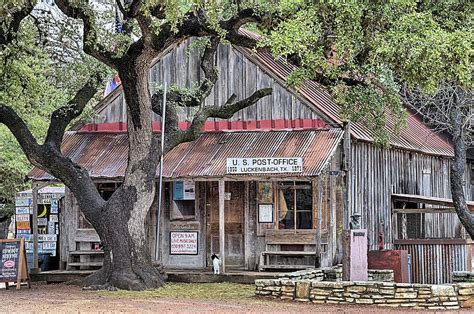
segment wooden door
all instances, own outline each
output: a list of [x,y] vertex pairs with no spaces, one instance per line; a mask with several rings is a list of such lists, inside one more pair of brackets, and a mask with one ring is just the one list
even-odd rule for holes
[[[230,193],[230,200],[226,200],[224,213],[225,219],[225,245],[226,267],[237,268],[244,266],[244,237],[243,233],[244,227],[243,223],[244,203],[244,182],[225,182],[225,189],[226,193]],[[212,263],[210,256],[215,253],[222,259],[219,244],[219,208],[218,182],[208,182],[206,186],[206,197],[207,241],[207,265],[211,267]]]

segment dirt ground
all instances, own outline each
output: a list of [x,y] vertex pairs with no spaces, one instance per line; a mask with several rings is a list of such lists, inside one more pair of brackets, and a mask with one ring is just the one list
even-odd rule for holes
[[53,285],[34,283],[31,289],[25,287],[20,290],[11,289],[7,290],[0,288],[0,313],[18,313],[43,312],[62,313],[66,312],[101,313],[123,312],[128,313],[151,313],[155,312],[178,313],[284,313],[325,313],[342,312],[348,313],[373,312],[390,312],[394,310],[375,307],[328,305],[322,305],[262,299],[253,296],[253,285],[218,284],[172,284],[162,289],[144,292],[83,291],[79,287],[61,284]]

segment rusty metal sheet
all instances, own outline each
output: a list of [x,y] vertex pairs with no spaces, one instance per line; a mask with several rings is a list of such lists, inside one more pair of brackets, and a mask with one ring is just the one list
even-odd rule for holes
[[472,250],[472,242],[459,239],[413,239],[411,240],[395,240],[395,249],[403,250],[407,250],[411,257],[411,274],[412,282],[416,283],[431,284],[443,284],[452,282],[452,273],[455,271],[469,271],[471,268],[471,262],[470,258]]
[[[303,172],[290,174],[294,177],[306,177],[317,176],[325,169],[336,150],[343,136],[343,131],[339,129],[324,130],[284,131],[276,131],[230,132],[208,133],[203,134],[187,149],[182,149],[180,145],[167,154],[164,161],[164,176],[170,178],[213,177],[226,177],[226,158],[277,157],[302,157],[304,161]],[[272,174],[273,177],[278,176],[288,176],[288,174]],[[231,175],[235,177],[244,177],[247,175]]]
[[[100,133],[85,133],[67,132],[64,137],[61,149],[64,155],[68,157],[73,161],[88,170],[92,178],[106,178],[110,179],[124,176],[128,155],[128,143],[127,134],[123,133],[116,134]],[[36,180],[56,180],[53,176],[38,168],[34,168],[28,175],[29,178]]]
[[[339,129],[330,129],[328,130],[280,131],[226,132],[203,133],[196,141],[189,143],[182,143],[166,154],[164,161],[164,176],[168,178],[211,177],[226,177],[226,158],[241,157],[302,157],[304,161],[304,168],[302,173],[292,174],[292,176],[317,176],[323,171],[342,139],[343,131]],[[86,168],[92,177],[97,179],[106,178],[110,179],[123,177],[126,169],[128,156],[128,139],[126,133],[71,133],[65,136],[62,147],[63,153],[81,166]],[[28,175],[31,179],[40,180],[55,180],[52,176],[35,167]],[[285,176],[285,174],[277,174],[277,176]]]

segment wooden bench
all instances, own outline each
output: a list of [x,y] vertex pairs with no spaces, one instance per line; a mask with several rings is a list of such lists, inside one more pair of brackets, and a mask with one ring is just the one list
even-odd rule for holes
[[83,270],[96,269],[102,267],[103,261],[104,252],[100,250],[93,249],[94,243],[99,243],[100,239],[95,230],[91,229],[77,229],[74,240],[75,246],[72,250],[67,252],[67,270]]
[[97,260],[97,258],[89,258],[85,261],[81,261],[81,256],[92,257],[100,257],[102,260],[104,252],[101,250],[77,250],[75,251],[70,251],[68,257],[67,270],[80,269],[88,268],[89,269],[102,267],[103,262],[101,260]]
[[[261,253],[259,264],[259,270],[279,269],[280,270],[298,270],[310,268],[314,268],[314,265],[291,264],[287,263],[283,264],[270,264],[270,257],[273,256],[294,258],[311,257],[317,256],[315,250],[306,251],[300,250],[281,250],[281,245],[310,245],[314,247],[316,244],[316,230],[266,230],[265,239],[266,250]],[[279,247],[280,249],[275,250],[275,247]]]

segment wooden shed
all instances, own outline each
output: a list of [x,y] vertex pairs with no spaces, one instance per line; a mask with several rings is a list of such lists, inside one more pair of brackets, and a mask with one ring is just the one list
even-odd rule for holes
[[[232,93],[239,99],[248,96],[258,88],[273,87],[273,95],[237,113],[230,120],[208,119],[202,134],[196,141],[179,145],[164,157],[165,190],[158,251],[153,253],[167,268],[190,269],[205,269],[211,266],[210,254],[218,253],[228,269],[298,269],[317,265],[328,266],[341,262],[341,236],[343,228],[348,228],[350,216],[356,212],[362,215],[362,227],[368,230],[369,250],[377,249],[380,232],[385,235],[385,249],[402,248],[409,239],[417,249],[429,239],[455,240],[461,242],[466,255],[457,263],[447,265],[449,274],[452,270],[470,270],[472,246],[454,212],[426,212],[421,209],[438,207],[410,201],[400,204],[396,195],[424,196],[450,199],[449,168],[453,152],[448,140],[433,132],[411,113],[400,137],[395,137],[389,116],[387,130],[391,135],[389,150],[375,145],[372,131],[358,123],[345,124],[339,113],[339,108],[324,88],[310,81],[296,91],[285,84],[293,67],[263,51],[253,52],[241,47],[221,45],[216,56],[220,76],[206,103],[222,105]],[[128,150],[125,108],[121,86],[101,101],[96,110],[98,116],[93,122],[67,134],[63,144],[63,151],[75,161],[87,168],[106,198],[121,181],[125,170]],[[202,77],[198,53],[191,48],[191,40],[161,55],[150,70],[151,90],[163,83],[189,87]],[[90,250],[91,243],[100,241],[95,232],[82,217],[71,194],[67,193],[67,211],[70,217],[63,231],[69,235],[61,259],[66,262],[71,251]],[[156,208],[151,211],[147,226],[150,238],[156,243]],[[436,279],[431,275],[413,274],[413,280],[430,282],[450,281],[450,276]],[[187,128],[193,113],[187,109],[180,113],[180,128]],[[50,180],[55,179],[37,168],[28,175],[34,180]],[[471,191],[473,174],[470,170],[466,174],[466,191]],[[418,265],[429,263],[426,257],[412,254]],[[160,130],[160,116],[155,116],[154,129]],[[403,206],[411,212],[399,213]],[[83,256],[84,266],[91,257]],[[404,222],[406,231],[398,230]],[[256,36],[248,31],[246,36]]]

